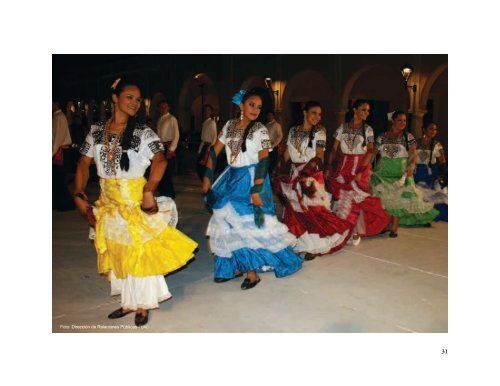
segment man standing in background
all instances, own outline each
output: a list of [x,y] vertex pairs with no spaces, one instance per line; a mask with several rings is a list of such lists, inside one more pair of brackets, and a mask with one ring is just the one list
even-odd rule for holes
[[68,148],[72,141],[66,116],[60,109],[58,101],[53,101],[52,104],[52,165],[52,208],[61,211],[73,210],[75,208],[73,200],[69,192],[66,182],[66,174],[64,166],[64,161],[63,148]]
[[266,119],[267,121],[266,126],[268,129],[270,139],[273,150],[269,155],[270,160],[269,173],[271,174],[277,163],[278,163],[280,151],[281,146],[279,146],[283,138],[282,128],[280,124],[276,121],[274,112],[271,111],[266,114]]
[[168,164],[162,179],[158,187],[159,195],[170,197],[175,200],[176,195],[173,183],[173,175],[175,168],[175,153],[179,140],[179,129],[176,117],[170,114],[170,104],[165,100],[159,101],[159,107],[161,115],[157,124],[157,132],[161,142],[163,143]]
[[197,163],[196,167],[197,173],[201,181],[203,178],[204,172],[210,146],[212,146],[216,143],[217,139],[217,128],[215,120],[213,118],[213,108],[209,103],[204,105],[203,115],[204,121],[202,126],[201,137],[201,142],[198,151]]

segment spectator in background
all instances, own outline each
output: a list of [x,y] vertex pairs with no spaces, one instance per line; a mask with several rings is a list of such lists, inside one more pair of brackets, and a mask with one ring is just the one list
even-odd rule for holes
[[66,116],[60,109],[58,101],[53,101],[52,106],[52,187],[52,208],[62,211],[73,210],[75,207],[66,183],[66,175],[64,165],[64,156],[63,149],[68,148],[72,141]]
[[283,137],[282,128],[280,124],[276,120],[275,114],[272,110],[266,114],[266,121],[267,119],[266,127],[268,128],[269,136],[271,141],[271,145],[273,149],[270,153],[270,160],[269,173],[272,174],[275,167],[278,162],[281,151],[281,144]]
[[170,112],[170,104],[165,100],[163,100],[158,103],[161,115],[157,124],[157,132],[161,142],[163,143],[165,151],[165,156],[168,163],[167,168],[159,185],[158,188],[160,195],[166,196],[175,199],[176,194],[173,183],[173,174],[175,170],[175,161],[176,151],[179,140],[179,129],[177,119]]
[[209,153],[209,147],[215,145],[217,138],[217,128],[215,120],[213,118],[213,107],[209,104],[204,104],[204,121],[202,126],[201,137],[201,142],[198,151],[198,155],[196,164],[196,168],[198,176],[202,181],[206,164]]

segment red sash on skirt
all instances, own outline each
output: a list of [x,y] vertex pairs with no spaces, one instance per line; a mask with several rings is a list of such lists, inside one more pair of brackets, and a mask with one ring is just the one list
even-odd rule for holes
[[320,239],[331,237],[338,234],[338,238],[332,241],[328,248],[320,254],[332,253],[342,248],[350,237],[352,227],[348,222],[336,216],[330,209],[330,194],[325,191],[325,185],[322,171],[318,170],[307,174],[302,173],[305,164],[293,164],[290,176],[284,177],[274,180],[274,187],[284,207],[283,219],[292,234],[299,238],[303,236],[305,233],[318,235]]

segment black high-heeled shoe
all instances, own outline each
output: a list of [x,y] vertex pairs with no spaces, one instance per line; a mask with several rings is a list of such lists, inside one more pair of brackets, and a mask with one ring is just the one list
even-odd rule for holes
[[138,327],[140,327],[146,324],[147,324],[148,321],[149,311],[146,311],[146,315],[142,315],[142,313],[138,312],[136,312],[135,319],[135,325]]
[[247,278],[245,278],[241,285],[241,289],[244,290],[250,289],[254,287],[261,281],[260,276],[258,279],[252,282]]
[[398,233],[393,231],[392,230],[389,234],[390,239],[391,238],[395,238],[398,237]]
[[117,319],[123,317],[128,314],[133,312],[134,311],[130,310],[126,312],[123,311],[123,308],[119,308],[121,309],[118,309],[109,314],[108,317],[110,319]]

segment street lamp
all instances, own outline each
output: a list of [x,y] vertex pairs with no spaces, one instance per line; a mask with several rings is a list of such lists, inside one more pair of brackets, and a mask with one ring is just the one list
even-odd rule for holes
[[200,73],[195,76],[195,79],[200,80],[202,83],[199,84],[201,96],[201,119],[203,123],[203,107],[205,103],[204,100],[204,88],[205,84],[201,79],[203,75],[203,73]]
[[406,64],[402,66],[401,72],[405,83],[405,87],[410,89],[414,91],[416,94],[417,86],[416,84],[412,85],[408,85],[408,82],[413,72],[413,67],[410,65]]
[[205,103],[204,100],[204,89],[205,83],[202,83],[198,86],[200,87],[201,99],[201,116],[203,122],[203,107]]
[[275,95],[274,100],[274,110],[276,110],[279,108],[278,103],[279,94],[279,90],[273,90],[272,85],[272,80],[270,77],[266,77],[265,80],[266,87],[271,93]]

